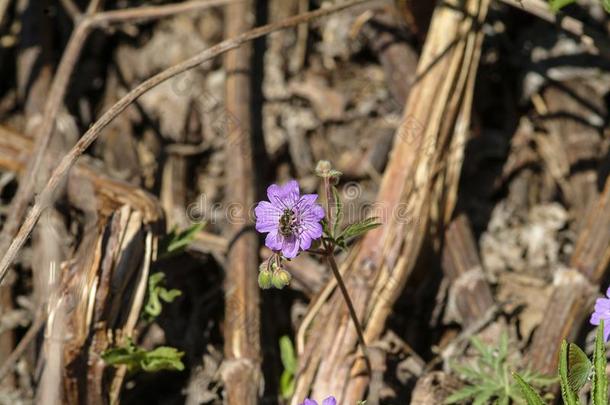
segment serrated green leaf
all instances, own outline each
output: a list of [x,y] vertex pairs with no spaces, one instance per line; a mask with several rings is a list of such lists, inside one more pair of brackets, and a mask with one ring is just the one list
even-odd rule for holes
[[184,365],[181,360],[184,354],[173,347],[162,346],[148,352],[144,351],[140,363],[143,370],[147,372],[155,372],[163,370],[176,370],[180,371],[184,370]]
[[489,403],[491,398],[494,396],[494,391],[496,391],[492,389],[488,389],[481,392],[473,398],[473,400],[472,405],[483,405]]
[[126,365],[129,372],[134,372],[139,370],[143,370],[147,372],[156,372],[162,370],[183,370],[184,366],[180,358],[185,354],[172,347],[161,346],[151,351],[147,351],[135,345],[129,338],[124,346],[111,348],[100,354],[106,364],[113,366]]
[[526,401],[528,405],[546,405],[542,399],[539,394],[535,391],[533,387],[523,380],[523,378],[516,373],[513,373],[513,377],[517,382],[521,390],[522,394]]
[[454,404],[473,397],[477,395],[480,390],[478,386],[467,386],[460,389],[446,398],[444,403],[448,405],[450,404]]
[[372,217],[363,220],[357,223],[349,225],[342,231],[340,235],[337,239],[342,239],[346,241],[353,238],[357,237],[381,225],[376,217]]
[[573,391],[577,392],[584,386],[593,370],[593,366],[587,355],[576,345],[571,342],[568,346],[568,382]]
[[204,227],[206,223],[198,223],[178,232],[175,228],[163,238],[159,241],[159,258],[165,258],[170,257],[180,253],[185,250],[188,245],[192,243],[196,236]]
[[593,358],[594,371],[592,387],[592,397],[594,405],[608,405],[608,384],[606,372],[606,360],[604,336],[604,320],[600,320],[595,341],[595,348]]
[[568,5],[576,2],[576,0],[549,0],[549,4],[552,10],[556,12]]
[[569,381],[568,350],[568,344],[564,339],[561,345],[559,363],[559,372],[561,391],[563,400],[565,405],[579,405],[579,400],[577,394],[573,388]]
[[[504,333],[500,337],[497,346],[486,345],[479,339],[474,336],[471,340],[471,345],[476,351],[474,362],[461,365],[450,364],[451,368],[467,383],[466,387],[454,393],[448,398],[451,404],[469,399],[468,403],[479,404],[494,403],[498,405],[513,403],[521,404],[523,401],[519,384],[511,377],[508,353],[508,334]],[[541,376],[526,369],[521,372],[522,379],[530,385],[538,386],[547,385],[557,380]]]

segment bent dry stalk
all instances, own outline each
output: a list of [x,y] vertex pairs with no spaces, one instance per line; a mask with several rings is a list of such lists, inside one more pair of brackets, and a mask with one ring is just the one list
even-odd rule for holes
[[307,194],[301,195],[298,183],[294,179],[281,186],[273,184],[267,188],[268,201],[260,201],[255,209],[257,232],[267,233],[264,244],[275,253],[259,267],[259,286],[264,289],[274,287],[280,289],[289,284],[291,275],[281,267],[283,260],[290,260],[302,252],[317,254],[324,256],[335,278],[343,296],[356,331],[369,375],[371,374],[371,366],[362,326],[358,319],[357,314],[334,257],[337,247],[346,249],[346,241],[361,235],[380,224],[373,218],[367,218],[358,223],[349,225],[339,232],[339,227],[342,217],[342,205],[335,185],[341,176],[340,172],[333,170],[329,161],[320,161],[316,168],[316,174],[323,179],[326,199],[326,211],[317,202],[318,194]]

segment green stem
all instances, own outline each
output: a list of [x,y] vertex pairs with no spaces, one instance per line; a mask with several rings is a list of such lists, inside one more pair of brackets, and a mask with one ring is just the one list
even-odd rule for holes
[[325,244],[327,251],[326,259],[332,271],[348,308],[351,319],[356,329],[358,338],[364,357],[369,376],[372,376],[372,369],[369,355],[366,343],[365,341],[363,329],[359,321],[351,299],[344,282],[333,255],[331,246],[325,242]]

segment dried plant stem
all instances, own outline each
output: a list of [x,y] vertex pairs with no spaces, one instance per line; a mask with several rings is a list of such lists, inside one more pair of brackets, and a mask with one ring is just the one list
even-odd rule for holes
[[10,4],[10,0],[0,0],[0,24],[2,24],[5,15],[8,8]]
[[6,358],[0,367],[0,381],[2,381],[9,373],[13,368],[16,363],[23,354],[29,345],[35,338],[46,322],[46,318],[39,313],[37,313],[34,321],[11,354]]
[[540,0],[501,0],[502,2],[525,11],[551,23],[555,23],[562,29],[576,36],[587,48],[594,53],[598,53],[606,58],[610,58],[610,44],[606,37],[595,31],[590,29],[582,22],[570,16],[552,11],[548,2]]
[[96,27],[103,27],[103,25],[130,22],[139,22],[152,19],[158,19],[182,13],[202,10],[208,8],[243,2],[243,0],[195,0],[181,3],[170,4],[158,6],[150,6],[119,10],[114,10],[96,14],[90,17],[90,24]]
[[[255,405],[259,403],[259,389],[262,378],[261,366],[262,358],[260,339],[260,291],[257,284],[258,250],[258,238],[253,232],[246,232],[229,244],[224,284],[225,308],[225,326],[223,330],[225,358],[221,374],[224,385],[226,405]],[[255,203],[256,187],[254,149],[254,137],[252,133],[252,92],[251,63],[253,48],[250,43],[225,54],[223,63],[226,74],[225,87],[225,108],[238,124],[228,126],[224,135],[227,140],[225,147],[227,157],[227,184],[226,191],[231,201],[242,207],[250,207]],[[255,9],[253,0],[249,0],[238,4],[234,4],[226,8],[224,33],[226,38],[231,38],[252,28],[253,21],[250,17]],[[236,236],[243,232],[243,224],[248,222],[247,210],[240,210],[237,221],[231,221],[231,230]]]
[[364,336],[363,328],[360,323],[355,309],[336,262],[330,245],[327,245],[327,253],[326,258],[336,280],[348,309],[351,319],[357,332],[358,340],[362,350],[369,376],[372,375],[372,370],[370,358]]
[[71,18],[75,21],[82,17],[82,15],[81,11],[77,5],[75,4],[73,0],[60,0],[60,2],[62,6]]
[[[98,13],[102,2],[92,0],[88,7],[86,15],[76,19],[76,26],[72,33],[55,74],[44,109],[42,122],[35,136],[36,141],[33,154],[23,175],[16,193],[11,203],[10,210],[12,214],[7,219],[0,234],[0,251],[7,251],[13,238],[26,212],[29,203],[34,193],[37,181],[40,177],[43,158],[48,149],[55,126],[56,117],[61,106],[73,71],[80,56],[81,51],[91,31],[96,28],[106,24],[141,19],[159,18],[181,12],[192,11],[197,8],[205,8],[229,3],[231,0],[198,1],[183,3],[178,5],[172,4],[164,6],[148,7]],[[64,2],[70,14],[78,12],[69,6],[73,2]],[[4,277],[6,271],[0,271],[0,283]]]
[[285,29],[319,17],[361,4],[365,3],[370,0],[359,0],[349,3],[345,3],[295,16],[276,23],[262,26],[221,42],[203,51],[195,56],[169,68],[145,81],[132,90],[107,110],[87,131],[64,157],[53,171],[50,178],[33,205],[15,237],[10,244],[0,262],[0,283],[2,282],[9,268],[34,227],[47,204],[52,200],[53,194],[70,169],[89,146],[96,140],[103,129],[133,102],[146,92],[169,79],[179,74],[198,66],[202,63],[228,51],[236,48],[247,42],[275,31]]

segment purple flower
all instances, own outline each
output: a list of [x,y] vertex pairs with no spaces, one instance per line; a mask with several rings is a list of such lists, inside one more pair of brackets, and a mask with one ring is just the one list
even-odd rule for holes
[[268,233],[264,245],[275,251],[281,251],[286,258],[295,258],[300,251],[309,249],[313,240],[319,239],[322,235],[322,226],[319,222],[326,216],[323,208],[314,201],[318,198],[318,194],[305,194],[301,196],[297,181],[292,180],[282,186],[274,184],[268,187],[267,194],[269,201],[260,201],[255,209],[256,219],[256,230],[262,233]]
[[[323,400],[322,405],[336,405],[336,400],[334,397],[330,396]],[[318,405],[316,401],[314,400],[309,399],[305,399],[303,403],[299,405]]]
[[610,289],[609,287],[605,295],[609,298],[598,298],[595,303],[595,308],[590,320],[590,323],[594,325],[599,325],[602,318],[604,321],[604,341],[608,342],[610,335]]

